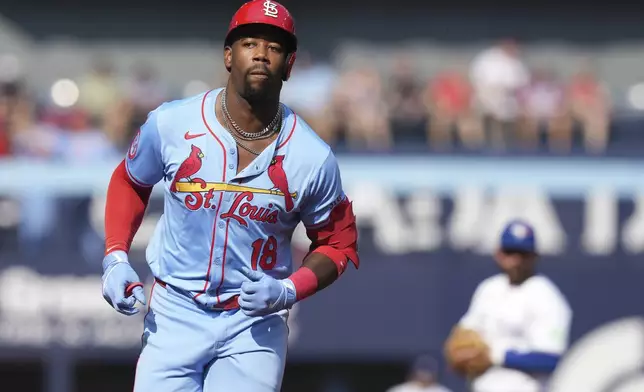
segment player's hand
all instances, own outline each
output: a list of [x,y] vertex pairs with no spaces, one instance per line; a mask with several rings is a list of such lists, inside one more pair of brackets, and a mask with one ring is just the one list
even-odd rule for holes
[[102,290],[104,299],[118,312],[128,316],[136,314],[140,311],[135,306],[136,300],[146,306],[146,300],[142,284],[138,276],[129,263],[128,258],[126,253],[122,251],[115,251],[106,255],[103,261]]
[[241,309],[247,316],[260,316],[270,314],[292,306],[295,301],[295,291],[287,280],[278,280],[260,271],[256,271],[243,267],[241,271],[251,282],[242,282],[240,295],[238,301]]

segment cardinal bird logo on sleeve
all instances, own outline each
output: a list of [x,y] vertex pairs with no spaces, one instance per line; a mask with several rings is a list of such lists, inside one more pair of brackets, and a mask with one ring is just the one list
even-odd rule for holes
[[189,156],[180,165],[170,186],[170,192],[177,192],[177,182],[182,179],[187,179],[191,182],[201,183],[203,188],[206,185],[204,181],[196,178],[194,179],[191,177],[200,170],[202,166],[202,159],[204,155],[201,149],[195,145],[191,145],[191,151]]
[[274,157],[268,169],[268,174],[269,178],[273,184],[275,189],[279,191],[284,195],[285,201],[285,206],[286,212],[290,212],[294,207],[293,196],[289,191],[288,180],[284,170],[283,165],[284,155],[280,155]]

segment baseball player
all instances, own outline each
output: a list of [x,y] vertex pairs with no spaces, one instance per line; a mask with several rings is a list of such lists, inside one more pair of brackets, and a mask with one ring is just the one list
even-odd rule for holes
[[[193,97],[163,104],[151,112],[133,141],[125,159],[114,171],[108,188],[106,212],[106,253],[103,263],[103,297],[119,312],[130,316],[138,312],[134,302],[147,303],[141,282],[128,261],[128,249],[140,224],[153,186],[160,182],[164,193],[164,211],[145,254],[155,280],[150,295],[134,389],[141,392],[207,391],[266,392],[280,389],[286,359],[288,309],[334,282],[351,262],[358,268],[357,235],[352,205],[343,191],[338,165],[332,151],[294,112],[279,101],[283,81],[287,81],[296,56],[297,42],[293,18],[285,7],[271,0],[254,0],[243,4],[233,17],[224,44],[223,61],[230,74],[226,86]],[[301,221],[305,226],[312,245],[300,268],[293,272],[290,236]]]
[[503,273],[491,277],[481,282],[475,291],[468,310],[454,329],[446,344],[446,355],[451,367],[470,378],[472,392],[545,392],[548,375],[553,372],[560,358],[567,349],[572,316],[572,312],[565,298],[552,281],[535,271],[537,259],[535,235],[533,228],[525,221],[517,220],[509,223],[502,232],[499,249],[496,253],[496,260]]

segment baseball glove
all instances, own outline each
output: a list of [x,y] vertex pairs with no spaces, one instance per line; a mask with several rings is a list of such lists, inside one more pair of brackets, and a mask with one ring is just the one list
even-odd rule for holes
[[444,356],[449,366],[458,373],[469,378],[473,378],[482,374],[489,369],[492,365],[489,353],[489,348],[478,332],[473,330],[462,328],[457,326],[453,329],[444,346]]

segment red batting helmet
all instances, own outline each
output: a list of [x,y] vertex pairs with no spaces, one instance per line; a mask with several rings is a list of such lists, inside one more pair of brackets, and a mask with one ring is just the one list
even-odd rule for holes
[[289,49],[290,53],[287,56],[287,64],[285,73],[282,77],[284,81],[288,80],[292,68],[296,58],[297,42],[297,38],[295,34],[295,27],[294,20],[289,11],[283,5],[271,0],[251,0],[242,5],[234,15],[230,23],[225,42],[230,45],[229,38],[234,30],[242,26],[252,24],[263,24],[276,27],[287,33],[289,37]]

